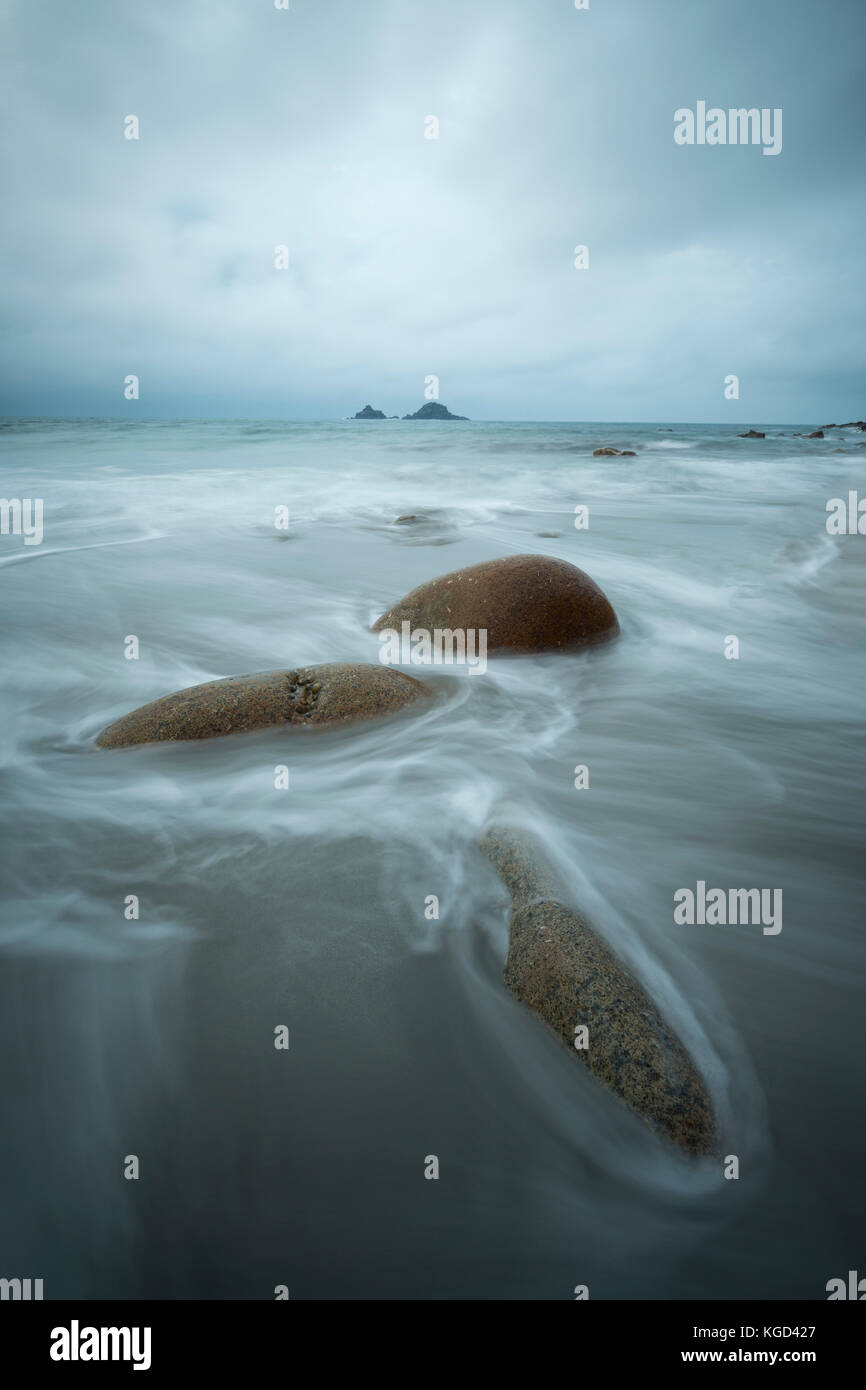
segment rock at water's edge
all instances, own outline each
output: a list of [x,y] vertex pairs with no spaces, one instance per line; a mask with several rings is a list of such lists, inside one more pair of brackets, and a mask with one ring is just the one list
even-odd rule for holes
[[104,729],[95,740],[100,748],[115,748],[154,742],[203,739],[272,726],[313,727],[340,725],[388,714],[432,693],[427,686],[413,677],[381,665],[329,663],[300,669],[267,671],[209,682],[167,695],[133,711]]
[[[505,983],[515,997],[532,1009],[588,1069],[660,1135],[694,1156],[709,1156],[716,1151],[716,1128],[709,1096],[694,1063],[641,984],[580,913],[563,903],[561,886],[531,838],[507,825],[498,824],[488,828],[481,846],[505,881],[512,899]],[[588,1046],[575,1048],[577,1027],[588,1029]]]
[[516,555],[477,564],[428,581],[402,598],[373,624],[373,630],[400,629],[404,620],[421,629],[486,630],[487,652],[567,650],[610,639],[620,630],[616,615],[606,596],[588,575],[568,562],[541,555]]

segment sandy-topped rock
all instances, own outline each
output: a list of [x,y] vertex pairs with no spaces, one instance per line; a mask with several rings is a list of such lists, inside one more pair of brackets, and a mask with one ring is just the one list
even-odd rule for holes
[[429,688],[413,677],[381,665],[330,663],[292,670],[272,670],[204,683],[166,696],[138,708],[104,729],[95,740],[100,748],[115,748],[161,741],[203,739],[272,726],[287,725],[293,728],[335,726],[390,714],[431,693]]
[[477,564],[430,580],[402,598],[373,624],[373,631],[400,630],[403,621],[424,629],[486,629],[487,652],[566,650],[609,639],[620,630],[616,615],[606,596],[588,575],[566,561],[541,555],[516,555]]
[[[715,1152],[715,1126],[710,1098],[693,1062],[641,984],[581,913],[563,903],[563,887],[530,837],[506,824],[495,824],[487,830],[481,846],[503,877],[513,900],[504,981],[514,996],[533,1009],[589,1070],[659,1134],[696,1157]],[[575,1048],[576,1028],[587,1028],[587,1047]]]

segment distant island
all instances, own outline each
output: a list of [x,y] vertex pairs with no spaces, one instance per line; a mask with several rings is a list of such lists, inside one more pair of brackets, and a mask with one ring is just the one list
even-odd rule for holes
[[[440,402],[432,401],[424,404],[418,411],[403,416],[403,420],[449,420],[464,421],[468,418],[453,414]],[[351,418],[357,420],[374,420],[397,419],[397,416],[386,416],[385,413],[367,404]]]
[[404,415],[403,420],[451,420],[464,421],[468,418],[452,414],[443,403],[435,401],[426,402],[416,413]]

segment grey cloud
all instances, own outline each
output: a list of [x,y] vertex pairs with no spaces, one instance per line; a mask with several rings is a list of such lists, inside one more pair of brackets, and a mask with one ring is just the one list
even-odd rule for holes
[[[9,212],[1,241],[9,289],[0,346],[5,413],[123,414],[123,376],[141,375],[141,414],[331,417],[350,413],[368,399],[394,412],[417,406],[426,374],[440,375],[443,400],[473,418],[733,419],[720,380],[735,371],[743,384],[737,419],[795,419],[863,415],[862,133],[864,12],[859,0],[818,7],[809,0],[740,0],[698,5],[689,0],[594,0],[586,13],[561,0],[436,0],[293,0],[289,13],[243,0],[96,0],[76,8],[57,3],[7,5],[3,38],[6,61],[2,154]],[[685,149],[673,143],[673,112],[702,98],[719,105],[784,107],[784,149],[774,160],[751,148]],[[123,140],[122,119],[131,112],[141,117],[141,141]],[[590,246],[590,271],[573,269],[573,246]],[[290,270],[273,269],[274,245],[290,245]],[[440,121],[440,140],[424,140],[424,119],[433,113]]]

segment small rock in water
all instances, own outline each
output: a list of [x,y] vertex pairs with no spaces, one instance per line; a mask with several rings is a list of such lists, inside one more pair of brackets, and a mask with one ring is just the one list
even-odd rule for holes
[[810,439],[821,439],[825,438],[823,430],[819,429],[805,436]]
[[[588,1069],[660,1135],[696,1157],[715,1153],[716,1129],[710,1098],[694,1063],[641,984],[580,913],[562,903],[562,886],[530,837],[506,824],[493,824],[486,832],[481,846],[503,878],[512,898],[505,983],[514,996],[533,1010]],[[586,1038],[586,1047],[575,1047],[577,1037]]]
[[630,457],[636,457],[635,451],[625,450],[621,450],[611,447],[604,447],[594,450],[593,456]]
[[135,710],[104,729],[95,740],[100,748],[116,748],[155,742],[203,739],[272,726],[317,727],[340,725],[389,714],[433,692],[416,678],[381,665],[329,663],[295,670],[273,670],[212,681],[165,696]]
[[748,432],[739,434],[737,437],[744,438],[766,438],[765,433],[750,429]]
[[374,623],[372,631],[398,630],[405,620],[417,628],[486,631],[487,652],[567,650],[612,638],[619,630],[617,616],[605,595],[589,576],[568,562],[543,555],[516,555],[477,564],[426,582],[405,596]]

